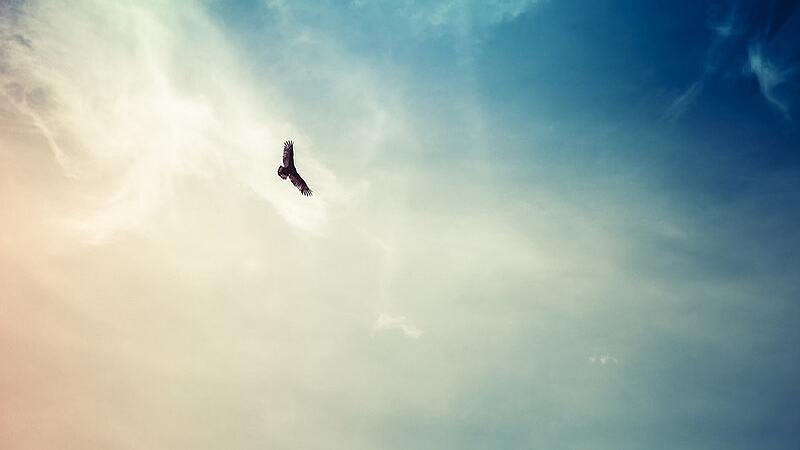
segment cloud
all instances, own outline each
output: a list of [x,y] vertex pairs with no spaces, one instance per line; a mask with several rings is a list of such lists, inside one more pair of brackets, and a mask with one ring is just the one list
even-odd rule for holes
[[762,93],[767,100],[784,114],[788,114],[788,106],[774,95],[774,89],[785,82],[792,70],[780,69],[764,57],[764,46],[775,38],[776,34],[794,14],[798,3],[792,0],[780,0],[772,2],[755,2],[747,12],[740,12],[738,3],[734,3],[724,18],[719,21],[711,21],[708,26],[715,32],[707,51],[702,72],[699,78],[681,93],[676,98],[667,108],[664,114],[665,119],[675,120],[687,111],[697,100],[708,83],[712,82],[717,73],[730,67],[739,55],[746,52],[748,61],[747,70],[757,76]]
[[513,20],[518,16],[529,10],[538,1],[534,0],[508,0],[490,1],[468,0],[441,0],[433,1],[407,0],[401,3],[378,0],[353,0],[350,5],[355,8],[386,7],[394,14],[400,15],[410,26],[410,31],[419,36],[452,34],[462,36],[507,21]]
[[665,111],[664,117],[670,120],[675,120],[684,114],[696,101],[700,94],[701,94],[705,84],[705,79],[702,78],[692,83],[688,88],[675,99]]
[[794,68],[786,69],[782,69],[766,58],[763,53],[763,44],[757,43],[748,46],[748,64],[747,69],[757,78],[761,93],[768,102],[788,117],[789,107],[785,102],[779,99],[775,92],[776,89],[787,81],[790,75],[794,72]]
[[[273,207],[289,224],[306,231],[321,232],[326,226],[330,201],[341,197],[335,175],[314,157],[314,148],[283,115],[281,105],[241,69],[244,57],[230,44],[203,7],[196,2],[164,3],[93,2],[87,0],[78,8],[59,1],[20,4],[15,16],[0,18],[0,37],[5,69],[0,72],[1,106],[7,116],[34,128],[47,144],[64,175],[75,177],[84,211],[64,221],[92,240],[104,240],[122,230],[146,231],[159,221],[170,220],[176,189],[187,179],[201,179],[212,184],[231,179]],[[298,142],[298,160],[302,161],[304,175],[321,195],[297,202],[297,193],[278,180],[274,172],[279,162],[281,142],[290,137]]]
[[604,365],[609,364],[616,364],[619,362],[617,358],[613,357],[607,353],[602,355],[593,355],[588,357],[588,361],[591,363]]
[[722,64],[726,62],[735,44],[733,44],[740,32],[737,26],[737,6],[733,5],[726,17],[719,21],[711,21],[708,25],[715,33],[707,49],[702,71],[700,77],[692,83],[682,92],[674,100],[667,108],[663,117],[670,120],[676,120],[694,105],[713,76]]
[[463,0],[448,0],[436,2],[412,1],[407,3],[407,7],[414,11],[412,16],[413,20],[427,25],[434,28],[463,31],[472,28],[479,28],[494,25],[505,21],[512,20],[530,8],[535,2],[531,0],[512,0],[487,2]]
[[379,313],[378,317],[373,327],[373,332],[396,330],[400,331],[405,336],[411,339],[418,339],[424,332],[409,322],[405,316],[391,316],[383,313]]

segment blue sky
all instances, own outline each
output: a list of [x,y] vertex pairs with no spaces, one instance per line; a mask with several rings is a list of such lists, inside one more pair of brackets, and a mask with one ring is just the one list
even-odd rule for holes
[[[788,448],[800,440],[798,324],[800,253],[799,215],[800,14],[795,1],[669,2],[530,0],[492,1],[264,1],[122,2],[38,0],[0,3],[0,315],[0,391],[10,405],[0,418],[0,448],[80,448],[467,448]],[[294,139],[298,168],[315,193],[307,199],[275,174],[285,139]]]

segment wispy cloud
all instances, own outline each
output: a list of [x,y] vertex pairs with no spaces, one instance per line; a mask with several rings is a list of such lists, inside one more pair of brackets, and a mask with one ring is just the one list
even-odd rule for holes
[[[325,228],[329,201],[338,197],[336,176],[314,157],[314,147],[282,116],[280,104],[252,95],[259,91],[247,73],[239,70],[242,56],[227,41],[202,6],[191,1],[168,5],[157,3],[93,3],[82,9],[55,2],[19,4],[17,15],[0,19],[5,69],[0,72],[2,104],[7,113],[36,127],[66,175],[77,177],[77,184],[86,187],[83,202],[88,210],[68,221],[95,240],[104,240],[119,230],[146,230],[159,216],[168,215],[176,185],[187,178],[214,180],[232,178],[273,206],[289,223],[304,230],[317,232]],[[328,194],[298,201],[274,173],[280,154],[280,142],[290,137],[302,144],[298,157],[315,190]]]
[[362,8],[375,6],[390,8],[395,14],[399,14],[410,25],[409,30],[418,35],[433,35],[451,34],[463,36],[489,26],[512,20],[532,7],[538,0],[502,0],[496,1],[458,0],[441,0],[433,1],[407,0],[401,3],[378,0],[355,0],[351,2],[351,7]]
[[670,120],[675,120],[684,114],[696,101],[704,89],[705,83],[705,76],[694,82],[669,105],[664,114],[664,117]]
[[508,20],[512,20],[527,10],[536,2],[532,0],[480,1],[458,0],[449,0],[435,2],[413,1],[407,2],[407,7],[414,11],[412,18],[417,23],[440,29],[463,32],[471,28],[478,28],[494,25]]
[[782,69],[765,57],[763,51],[763,44],[758,43],[748,46],[748,70],[757,78],[761,93],[768,102],[788,117],[789,108],[785,101],[780,100],[775,91],[778,87],[787,82],[790,75],[795,71],[794,68]]
[[665,109],[664,118],[675,121],[693,106],[704,90],[706,85],[718,69],[725,61],[731,49],[731,43],[741,31],[737,29],[737,5],[734,4],[724,19],[717,21],[712,21],[707,25],[715,32],[707,50],[701,75],[676,97],[674,101]]
[[373,327],[373,332],[387,331],[396,330],[400,332],[405,336],[411,339],[418,339],[424,332],[412,324],[411,324],[405,316],[392,316],[387,314],[379,313],[379,314]]
[[588,360],[590,363],[603,365],[610,364],[618,364],[619,360],[607,353],[602,355],[593,355],[588,357]]
[[665,110],[664,119],[675,120],[688,111],[701,95],[707,84],[711,83],[717,73],[722,70],[731,69],[738,56],[746,52],[748,61],[746,69],[757,77],[762,93],[767,100],[784,114],[788,114],[789,106],[775,95],[775,89],[786,81],[793,69],[782,69],[767,59],[764,51],[765,45],[775,38],[777,32],[783,27],[796,11],[798,3],[792,0],[781,0],[774,2],[755,2],[748,11],[740,12],[739,4],[735,2],[722,20],[709,22],[709,27],[715,32],[707,51],[702,71],[698,79],[691,83]]

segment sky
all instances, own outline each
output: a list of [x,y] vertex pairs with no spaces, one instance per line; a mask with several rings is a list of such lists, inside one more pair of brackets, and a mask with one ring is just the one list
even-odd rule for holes
[[[185,0],[0,0],[0,446],[4,449],[487,449],[796,448],[800,440],[800,153],[800,14],[797,1],[465,0]],[[286,139],[294,140],[296,166],[315,193],[308,199],[276,174]]]

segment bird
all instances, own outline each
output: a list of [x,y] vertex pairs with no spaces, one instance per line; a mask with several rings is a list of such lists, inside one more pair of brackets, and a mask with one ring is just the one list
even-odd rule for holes
[[285,179],[288,177],[292,183],[304,196],[312,196],[312,191],[307,184],[298,173],[295,167],[293,153],[293,142],[290,140],[286,140],[284,144],[282,165],[278,167],[277,173],[280,178]]

